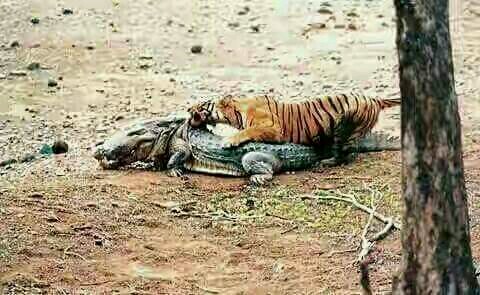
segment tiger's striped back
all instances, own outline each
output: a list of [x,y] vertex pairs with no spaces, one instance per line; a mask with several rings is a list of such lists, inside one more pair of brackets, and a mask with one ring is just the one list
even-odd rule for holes
[[[330,96],[326,96],[316,99],[312,99],[301,102],[289,103],[282,103],[269,96],[264,96],[257,99],[263,99],[267,105],[274,118],[275,115],[280,123],[282,134],[284,141],[289,142],[307,144],[323,143],[324,141],[331,140],[334,134],[335,129],[340,124],[350,124],[352,128],[350,139],[358,138],[363,136],[372,129],[377,122],[379,117],[380,111],[387,108],[400,105],[401,99],[380,99],[352,93]],[[248,124],[242,127],[247,128],[252,126],[252,124]]]

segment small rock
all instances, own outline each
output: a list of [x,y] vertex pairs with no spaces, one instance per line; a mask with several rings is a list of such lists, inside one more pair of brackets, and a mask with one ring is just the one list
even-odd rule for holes
[[20,47],[20,45],[19,41],[15,40],[10,43],[10,47],[13,48]]
[[48,80],[48,84],[47,82],[48,87],[54,87],[58,86],[58,82],[55,80],[51,78],[49,79]]
[[195,45],[191,47],[191,52],[195,54],[200,54],[202,51],[203,47],[200,45]]
[[351,30],[357,30],[357,26],[355,24],[351,23],[349,23],[347,28]]
[[31,23],[34,24],[39,24],[40,20],[38,17],[32,17],[30,20]]
[[273,47],[269,47],[271,46],[265,48],[269,51],[273,51],[276,49]]
[[61,220],[56,216],[57,215],[52,214],[51,214],[47,216],[46,219],[47,222],[57,222]]
[[17,160],[12,158],[13,159],[10,159],[4,160],[0,162],[0,167],[2,167],[17,163]]
[[20,161],[22,163],[26,163],[31,162],[36,159],[36,156],[32,154],[27,154],[21,158]]
[[253,199],[248,199],[247,198],[246,205],[248,208],[248,210],[253,210],[255,207],[255,203]]
[[347,15],[349,17],[357,17],[360,15],[354,11],[350,11],[352,12],[348,12]]
[[240,24],[239,22],[231,22],[233,23],[230,23],[229,22],[228,27],[233,28],[237,28],[241,25]]
[[65,15],[69,15],[73,14],[73,10],[69,8],[63,8],[62,10],[62,14]]
[[333,11],[330,9],[326,7],[322,7],[318,9],[317,12],[321,14],[333,14]]
[[40,69],[40,63],[38,62],[34,62],[30,63],[27,67],[27,71],[28,70],[32,71]]
[[11,76],[15,76],[19,77],[22,76],[26,76],[27,74],[27,72],[19,70],[15,71],[11,71],[10,74]]
[[253,25],[249,27],[251,28],[250,29],[253,31],[251,32],[258,33],[260,32],[260,26],[258,25]]
[[149,249],[147,250],[155,251],[156,249],[154,245],[150,244],[146,244],[145,246],[144,244],[144,248]]
[[334,25],[334,29],[342,29],[346,27],[346,25],[342,23],[339,23]]
[[56,140],[52,146],[52,152],[55,154],[60,154],[68,152],[69,146],[68,148],[68,144],[65,141],[61,140]]
[[238,12],[238,15],[246,15],[250,10],[251,9],[247,6],[246,5],[243,9]]
[[29,195],[30,198],[39,199],[43,199],[44,197],[45,196],[41,193],[39,192],[35,192]]
[[86,49],[89,50],[94,50],[95,49],[95,45],[91,44],[90,44],[86,46]]
[[152,66],[149,64],[140,64],[139,67],[140,69],[145,70],[150,68]]
[[124,118],[124,116],[122,115],[117,115],[114,120],[117,121],[125,119]]

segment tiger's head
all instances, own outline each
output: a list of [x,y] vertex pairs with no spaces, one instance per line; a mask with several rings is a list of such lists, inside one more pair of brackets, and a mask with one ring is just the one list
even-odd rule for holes
[[189,124],[193,127],[198,127],[203,126],[207,124],[226,123],[238,128],[238,122],[236,122],[238,117],[238,112],[236,106],[236,101],[232,95],[228,95],[220,99],[213,100],[209,100],[196,104],[192,106],[187,110],[190,115]]

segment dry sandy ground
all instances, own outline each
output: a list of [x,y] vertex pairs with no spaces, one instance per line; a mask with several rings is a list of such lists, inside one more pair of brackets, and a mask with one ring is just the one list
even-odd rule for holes
[[[398,219],[401,213],[399,153],[382,153],[362,156],[353,164],[345,167],[278,176],[270,188],[254,189],[245,186],[245,180],[198,175],[182,180],[147,171],[101,171],[91,156],[91,145],[131,119],[156,115],[184,108],[198,97],[229,93],[246,94],[270,91],[286,99],[299,99],[327,92],[358,90],[389,97],[398,95],[394,13],[391,1],[223,1],[29,0],[9,0],[0,2],[0,161],[37,152],[43,145],[61,137],[70,144],[69,154],[0,167],[0,293],[14,294],[359,294],[357,267],[351,263],[356,257],[360,234],[368,216],[344,204],[303,199],[300,195],[315,190],[324,194],[352,193],[368,206],[373,200],[381,213]],[[480,3],[473,1],[452,1],[452,26],[457,85],[462,117],[466,173],[472,223],[472,242],[475,258],[480,256],[478,199],[480,195],[479,122]],[[395,232],[379,244],[372,254],[372,282],[377,292],[387,291],[400,258],[399,232]],[[377,127],[399,134],[399,111],[390,110]],[[203,46],[200,55],[190,52],[193,45]],[[58,85],[50,88],[48,80],[55,80]],[[173,201],[182,208],[169,208]],[[374,223],[373,230],[380,229],[382,224]]]

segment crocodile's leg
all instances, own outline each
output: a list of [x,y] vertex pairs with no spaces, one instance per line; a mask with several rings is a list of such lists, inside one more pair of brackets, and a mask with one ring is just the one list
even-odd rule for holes
[[187,160],[191,156],[191,152],[187,144],[175,146],[175,150],[176,150],[170,158],[167,164],[167,175],[175,177],[178,177],[183,175],[184,165]]
[[262,152],[249,152],[243,156],[242,160],[242,164],[245,171],[250,177],[250,182],[255,185],[264,185],[273,179],[273,175],[279,171],[281,167],[281,163],[279,159],[275,156],[271,154]]

